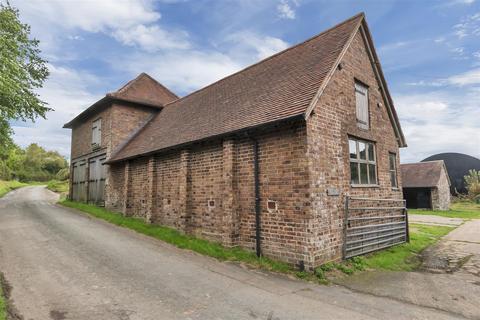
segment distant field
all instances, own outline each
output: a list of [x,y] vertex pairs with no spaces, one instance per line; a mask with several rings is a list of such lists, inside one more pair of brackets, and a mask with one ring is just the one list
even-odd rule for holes
[[413,209],[409,209],[408,212],[412,214],[431,215],[436,215],[446,217],[468,219],[480,219],[480,205],[469,201],[459,201],[451,204],[451,210],[445,211],[431,210]]

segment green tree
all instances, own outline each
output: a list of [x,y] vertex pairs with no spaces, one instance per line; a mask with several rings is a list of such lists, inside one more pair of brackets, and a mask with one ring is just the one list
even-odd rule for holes
[[40,57],[39,41],[30,37],[30,26],[22,23],[19,18],[19,11],[10,5],[7,0],[5,4],[0,1],[0,156],[12,147],[11,135],[10,120],[34,121],[39,116],[45,118],[46,112],[50,110],[45,102],[41,100],[35,90],[42,87],[49,74],[46,61]]
[[471,169],[473,170],[469,170],[469,173],[464,178],[468,192],[468,195],[470,199],[480,201],[480,171],[478,171]]

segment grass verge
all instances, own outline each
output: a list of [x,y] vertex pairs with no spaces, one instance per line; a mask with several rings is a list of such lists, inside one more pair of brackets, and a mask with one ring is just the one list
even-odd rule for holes
[[409,213],[413,214],[428,215],[434,215],[452,218],[473,219],[480,219],[480,204],[475,203],[470,201],[458,201],[451,204],[451,209],[447,211],[431,210],[413,209],[409,209]]
[[67,193],[69,188],[69,184],[68,180],[64,181],[52,180],[47,183],[47,189],[51,190],[51,191],[63,194],[65,194]]
[[7,310],[6,306],[6,302],[2,287],[0,284],[0,320],[6,320]]
[[13,180],[14,181],[6,181],[0,180],[0,197],[2,197],[7,193],[15,189],[26,186],[29,184]]
[[416,224],[410,224],[410,243],[402,244],[365,256],[364,263],[367,268],[394,271],[412,271],[418,268],[421,264],[420,253],[427,247],[435,243],[443,236],[447,234],[454,229],[453,227],[441,226],[431,226]]
[[412,224],[410,226],[410,242],[389,248],[363,256],[356,257],[347,260],[340,263],[330,262],[318,267],[315,271],[316,275],[326,281],[330,278],[338,276],[339,273],[349,275],[353,274],[358,271],[369,270],[406,271],[415,271],[421,264],[421,259],[420,255],[423,250],[436,242],[443,236],[447,234],[454,229],[453,227],[439,226],[431,226]]
[[421,261],[419,255],[426,247],[436,242],[441,237],[451,231],[453,227],[416,225],[411,225],[410,233],[411,241],[407,243],[390,248],[361,257],[356,257],[340,263],[330,262],[319,267],[312,273],[296,270],[291,266],[285,263],[264,257],[258,258],[253,252],[240,248],[226,248],[218,243],[183,234],[175,229],[158,225],[148,224],[139,218],[126,217],[97,206],[62,199],[59,204],[85,212],[93,216],[122,227],[128,228],[171,244],[183,249],[191,250],[207,256],[213,257],[222,261],[236,261],[254,267],[275,272],[293,275],[299,278],[324,284],[329,282],[328,278],[335,273],[340,273],[349,275],[361,270],[369,269],[374,270],[411,271],[419,267]]
[[238,247],[230,248],[224,247],[218,243],[183,234],[175,229],[163,226],[145,223],[143,220],[131,217],[125,217],[120,214],[109,211],[103,208],[92,205],[66,200],[61,200],[59,204],[85,212],[97,218],[99,218],[118,226],[125,227],[171,244],[183,249],[188,249],[207,256],[213,257],[222,261],[234,261],[243,263],[255,267],[271,271],[295,275],[300,278],[310,278],[311,274],[296,271],[293,267],[285,263],[264,257],[259,258],[252,252]]

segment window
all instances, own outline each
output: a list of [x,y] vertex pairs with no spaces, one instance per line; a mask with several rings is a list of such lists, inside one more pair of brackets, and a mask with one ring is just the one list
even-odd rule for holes
[[397,182],[396,162],[396,154],[394,153],[389,153],[389,169],[390,175],[391,185],[393,188],[397,188],[398,187]]
[[351,184],[356,185],[377,185],[377,180],[375,150],[375,146],[373,143],[354,139],[350,137],[349,142],[349,152],[350,164],[351,180]]
[[94,120],[92,126],[92,146],[100,146],[101,144],[101,118],[100,118],[96,120]]
[[355,85],[356,110],[357,126],[364,129],[369,129],[369,119],[368,96],[368,88],[360,82],[356,82]]

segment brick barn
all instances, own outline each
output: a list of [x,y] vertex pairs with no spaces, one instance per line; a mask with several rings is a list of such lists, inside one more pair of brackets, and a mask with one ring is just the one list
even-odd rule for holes
[[449,210],[451,198],[450,195],[450,181],[446,166],[443,160],[437,161],[428,161],[416,163],[402,164],[400,166],[402,178],[404,199],[405,197],[407,208],[418,208],[438,210]]
[[[364,15],[359,14],[307,40],[188,95],[180,98],[146,74],[142,74],[117,91],[108,94],[64,126],[72,129],[72,181],[70,197],[75,200],[96,203],[128,216],[139,217],[149,222],[173,227],[189,234],[219,242],[227,246],[240,246],[264,255],[309,268],[330,260],[345,258],[345,228],[347,224],[345,209],[347,197],[402,201],[401,178],[397,171],[399,148],[406,144],[380,65]],[[374,243],[377,248],[399,243],[388,238]],[[405,234],[394,239],[407,240]]]

